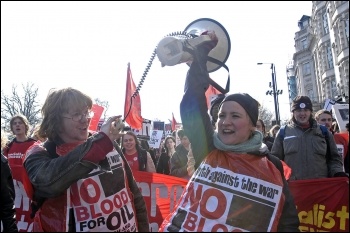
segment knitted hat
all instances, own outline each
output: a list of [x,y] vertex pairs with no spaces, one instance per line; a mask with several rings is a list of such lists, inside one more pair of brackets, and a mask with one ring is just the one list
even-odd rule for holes
[[241,105],[245,110],[249,116],[254,126],[256,126],[256,123],[258,118],[259,112],[259,108],[260,104],[253,98],[248,94],[246,93],[239,93],[235,94],[227,95],[221,103],[219,107],[220,108],[223,103],[227,101],[234,101]]
[[297,96],[293,99],[292,106],[292,113],[294,110],[301,109],[310,109],[308,110],[313,111],[313,108],[312,103],[309,97],[307,96]]

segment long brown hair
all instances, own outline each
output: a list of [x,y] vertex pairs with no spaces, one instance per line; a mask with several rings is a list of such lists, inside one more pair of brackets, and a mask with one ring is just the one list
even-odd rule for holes
[[[127,131],[127,132],[123,134],[125,135],[129,135],[133,137],[135,141],[135,146],[137,151],[139,151],[140,147],[141,149],[139,141],[136,135],[136,134],[131,131]],[[123,137],[122,142],[123,152],[125,152],[125,150],[123,145],[124,141],[123,143],[124,136]]]
[[174,137],[169,135],[165,138],[164,142],[164,146],[166,154],[168,155],[169,151],[166,145],[167,144],[167,140],[172,140],[175,144],[176,146],[176,141]]
[[68,112],[73,109],[78,111],[82,111],[86,108],[91,109],[93,103],[91,98],[87,95],[76,89],[69,87],[68,88],[58,89],[51,89],[41,110],[42,115],[43,119],[41,123],[40,127],[38,131],[38,135],[43,138],[47,138],[51,140],[55,140],[59,138],[58,134],[61,130],[62,120],[62,114]]

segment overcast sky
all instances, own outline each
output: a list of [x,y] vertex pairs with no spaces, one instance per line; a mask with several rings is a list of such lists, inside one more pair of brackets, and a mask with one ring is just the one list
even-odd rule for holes
[[[226,64],[230,70],[231,82],[230,93],[247,92],[257,99],[260,103],[269,108],[274,115],[273,97],[265,94],[271,81],[271,70],[269,65],[257,65],[258,62],[274,63],[276,67],[278,89],[283,89],[283,94],[279,96],[281,120],[290,117],[288,98],[286,68],[294,53],[294,37],[298,29],[297,23],[303,15],[311,15],[312,1],[297,2],[293,1],[225,2],[218,1],[202,2],[158,2],[148,1],[144,2],[102,1],[22,1],[1,1],[1,89],[8,95],[13,85],[20,87],[28,82],[34,83],[39,89],[39,102],[43,103],[50,89],[70,86],[79,89],[94,98],[109,101],[108,115],[123,115],[125,96],[125,86],[128,61],[130,65],[136,86],[145,72],[146,78],[140,91],[142,116],[147,119],[159,119],[168,122],[173,112],[176,120],[181,123],[179,108],[188,65],[184,64],[162,67],[156,56],[147,73],[146,69],[153,52],[160,40],[170,33],[182,31],[195,20],[202,18],[210,18],[219,22],[228,32],[231,43],[231,51]],[[226,69],[222,68],[209,74],[216,81],[224,87],[228,75]]]

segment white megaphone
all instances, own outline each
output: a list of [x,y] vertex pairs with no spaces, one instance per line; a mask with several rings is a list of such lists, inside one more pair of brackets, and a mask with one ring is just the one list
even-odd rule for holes
[[162,39],[158,44],[156,49],[156,53],[163,67],[164,66],[173,66],[177,64],[184,63],[189,64],[193,59],[193,55],[187,51],[193,49],[204,42],[211,41],[209,35],[200,35],[206,31],[214,31],[218,39],[218,44],[208,53],[207,70],[209,73],[217,70],[222,67],[229,57],[231,46],[229,35],[224,27],[218,22],[209,18],[202,18],[194,21],[187,26],[184,31],[184,34],[173,36],[168,36]]

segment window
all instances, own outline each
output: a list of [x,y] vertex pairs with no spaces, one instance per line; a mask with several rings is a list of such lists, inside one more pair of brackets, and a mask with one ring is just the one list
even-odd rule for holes
[[308,45],[306,37],[305,39],[304,37],[301,41],[302,49],[306,49]]
[[323,22],[324,32],[326,34],[329,34],[329,30],[328,23],[327,13],[325,11],[322,17],[323,18]]
[[309,62],[304,64],[303,65],[303,75],[307,75],[311,74],[310,62],[309,64]]
[[330,69],[334,67],[333,62],[333,60],[331,48],[329,44],[328,43],[327,50],[327,54],[328,68]]
[[345,34],[348,41],[349,41],[349,20],[347,19],[348,20],[344,20],[344,22],[345,28],[344,26],[345,30]]

